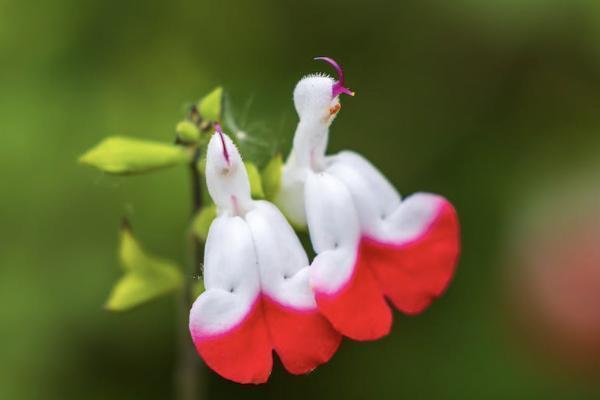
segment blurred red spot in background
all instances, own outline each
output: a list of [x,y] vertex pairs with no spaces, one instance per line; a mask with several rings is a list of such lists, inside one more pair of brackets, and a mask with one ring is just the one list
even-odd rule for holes
[[[595,212],[584,215],[566,206],[564,216],[556,215],[556,224],[544,222],[545,229],[533,233],[528,236],[519,255],[519,268],[512,283],[517,317],[537,351],[559,362],[560,366],[570,368],[576,371],[595,372],[600,371],[600,213]],[[552,221],[552,214],[547,216]]]

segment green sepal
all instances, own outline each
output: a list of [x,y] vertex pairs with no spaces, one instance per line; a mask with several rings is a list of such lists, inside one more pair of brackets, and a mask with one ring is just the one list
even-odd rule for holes
[[94,167],[104,172],[114,174],[128,174],[141,173],[185,163],[191,160],[192,154],[190,150],[183,147],[167,143],[123,137],[113,136],[103,140],[97,145],[88,151],[79,158],[80,163]]
[[277,154],[270,160],[263,170],[261,174],[262,186],[264,190],[265,198],[270,201],[274,199],[280,189],[281,183],[281,179],[283,167],[283,160],[281,154]]
[[200,114],[203,120],[208,121],[214,121],[221,122],[221,117],[223,101],[223,89],[219,86],[199,101],[197,107]]
[[149,254],[145,253],[138,241],[134,237],[128,225],[125,223],[120,233],[119,261],[125,274],[116,282],[104,307],[111,311],[125,311],[178,289],[182,286],[183,280],[180,268],[173,262],[161,259]]
[[192,229],[194,234],[197,238],[203,242],[205,242],[207,238],[209,229],[212,222],[216,217],[217,215],[216,205],[212,204],[211,205],[203,207],[196,215],[192,224]]
[[261,180],[261,176],[259,171],[255,164],[248,162],[244,162],[245,167],[247,172],[250,184],[251,190],[251,197],[257,199],[261,199],[265,198],[265,194],[263,188]]
[[296,222],[287,215],[286,214],[276,202],[275,204],[280,210],[288,222],[292,227],[295,231],[305,233],[303,232],[308,232],[308,226],[305,224],[301,225]]

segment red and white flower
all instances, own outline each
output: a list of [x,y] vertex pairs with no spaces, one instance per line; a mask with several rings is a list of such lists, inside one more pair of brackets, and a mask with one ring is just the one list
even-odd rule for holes
[[386,298],[399,310],[410,315],[420,313],[437,297],[443,293],[452,278],[460,251],[459,222],[454,208],[445,198],[434,194],[418,193],[403,199],[383,175],[368,161],[357,153],[348,150],[327,157],[326,151],[330,125],[340,109],[339,94],[355,94],[344,86],[342,69],[331,58],[319,57],[334,66],[339,76],[338,82],[325,75],[311,75],[300,80],[294,91],[294,102],[299,118],[292,149],[283,171],[282,186],[276,202],[289,219],[297,225],[307,225],[317,255],[310,268],[310,281],[320,310],[340,333],[356,340],[373,340],[388,334],[392,321],[392,313]]
[[211,224],[205,248],[204,275],[206,291],[198,297],[191,309],[189,328],[198,353],[211,368],[224,377],[239,383],[261,383],[267,381],[272,369],[272,351],[276,352],[287,370],[293,374],[304,374],[329,360],[338,348],[342,337],[319,312],[309,284],[309,263],[305,252],[292,228],[277,208],[269,202],[251,200],[249,180],[239,153],[229,137],[220,132],[214,135],[209,143],[207,152],[206,173],[208,190],[218,209],[218,216]]

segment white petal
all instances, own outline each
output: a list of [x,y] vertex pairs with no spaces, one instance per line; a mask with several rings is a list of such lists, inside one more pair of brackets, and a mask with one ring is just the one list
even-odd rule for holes
[[434,221],[446,200],[440,196],[428,193],[416,193],[407,197],[395,211],[381,223],[378,236],[374,239],[391,242],[398,244],[409,242],[423,235]]
[[311,309],[316,307],[313,295],[308,284],[308,258],[296,234],[278,209],[271,203],[264,201],[255,201],[253,210],[245,216],[253,237],[257,255],[261,278],[261,286],[264,293],[281,304],[302,309]]
[[363,233],[370,237],[385,242],[389,241],[398,244],[411,240],[419,236],[425,231],[436,216],[443,201],[441,197],[434,195],[421,193],[413,195],[401,202],[400,196],[390,183],[371,163],[355,152],[345,151],[329,158],[327,171],[341,180],[346,186],[351,194],[358,213]]
[[400,203],[400,196],[394,188],[380,172],[359,154],[348,151],[344,151],[335,156],[329,158],[327,171],[342,181],[351,193],[358,213],[362,228],[367,234],[377,235],[379,227],[379,221],[395,211]]
[[227,330],[240,322],[249,311],[259,293],[260,288],[256,257],[251,233],[245,221],[239,217],[222,216],[215,219],[210,228],[205,249],[204,274],[206,291],[200,295],[193,305],[190,315],[190,328],[202,334],[214,334]]
[[305,191],[306,211],[309,230],[314,249],[318,254],[311,266],[311,283],[321,291],[332,292],[338,289],[349,280],[352,274],[360,235],[359,223],[350,192],[340,180],[328,173],[321,173],[317,174],[310,174],[307,179]]

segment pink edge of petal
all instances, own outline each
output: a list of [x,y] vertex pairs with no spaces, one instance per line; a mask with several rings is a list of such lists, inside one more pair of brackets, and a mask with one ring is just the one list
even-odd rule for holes
[[190,323],[189,330],[195,343],[198,340],[213,339],[228,335],[230,333],[235,330],[240,328],[252,315],[253,310],[260,305],[261,297],[260,292],[253,301],[251,305],[246,313],[239,321],[235,323],[231,326],[221,331],[215,332],[208,332],[204,331],[199,327],[192,327]]

